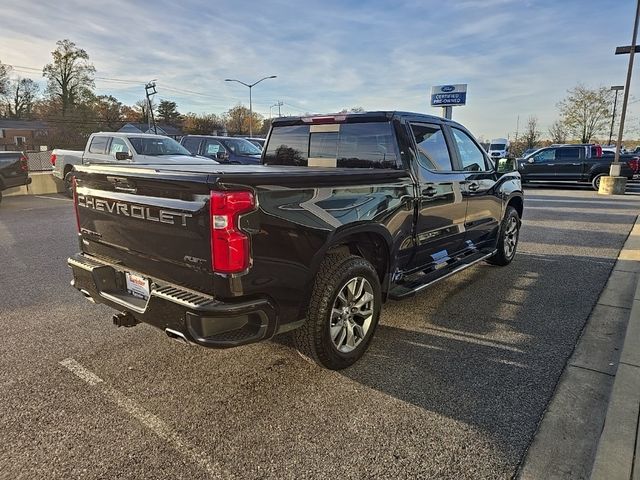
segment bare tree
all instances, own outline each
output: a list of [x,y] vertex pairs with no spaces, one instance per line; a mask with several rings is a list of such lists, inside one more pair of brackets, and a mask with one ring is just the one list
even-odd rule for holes
[[550,138],[553,143],[562,144],[567,142],[568,133],[566,127],[560,119],[556,119],[551,125],[548,130]]
[[9,78],[9,72],[11,69],[11,67],[0,62],[0,96],[4,96],[8,94],[10,81]]
[[534,148],[538,143],[540,139],[541,133],[538,129],[538,121],[536,116],[529,116],[527,122],[525,129],[522,135],[521,139],[527,149]]
[[610,111],[612,100],[611,92],[608,88],[602,87],[595,89],[589,89],[583,85],[579,84],[568,92],[568,96],[557,104],[560,110],[562,121],[570,132],[581,138],[581,143],[588,143],[597,134],[605,130],[610,116]]
[[25,119],[31,116],[39,87],[33,80],[23,78],[11,82],[6,95],[7,101],[7,115],[12,118],[17,119]]
[[66,39],[56,42],[57,48],[52,52],[53,62],[43,67],[43,76],[48,79],[47,93],[60,101],[63,116],[75,106],[79,101],[92,92],[94,85],[93,76],[96,70],[89,61],[89,57],[86,51],[77,47],[74,43]]

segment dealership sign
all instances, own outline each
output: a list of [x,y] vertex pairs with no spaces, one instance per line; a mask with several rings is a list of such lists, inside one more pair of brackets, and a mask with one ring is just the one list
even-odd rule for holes
[[452,106],[466,105],[466,98],[467,84],[451,84],[447,85],[433,86],[431,90],[431,106],[439,107]]

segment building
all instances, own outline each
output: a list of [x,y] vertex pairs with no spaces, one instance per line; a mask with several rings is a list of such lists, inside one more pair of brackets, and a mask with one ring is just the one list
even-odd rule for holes
[[[126,133],[149,133],[151,134],[156,133],[152,125],[149,129],[148,123],[127,123],[117,131],[119,132]],[[184,135],[182,131],[174,126],[163,124],[156,124],[157,134],[160,135],[164,135],[173,138],[177,140]]]
[[26,151],[39,151],[41,146],[45,145],[47,133],[47,126],[44,122],[38,121],[4,119],[0,119],[0,151],[13,151],[17,150]]

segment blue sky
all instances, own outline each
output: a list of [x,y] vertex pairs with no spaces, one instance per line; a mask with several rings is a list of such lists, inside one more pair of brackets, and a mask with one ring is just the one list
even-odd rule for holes
[[[39,69],[48,61],[56,40],[68,38],[87,51],[97,70],[96,89],[99,94],[111,94],[129,104],[143,97],[143,82],[157,78],[158,98],[176,101],[180,111],[221,113],[241,101],[248,106],[248,89],[238,84],[223,82],[229,76],[249,83],[271,74],[279,77],[254,87],[254,109],[268,117],[270,106],[282,99],[283,113],[330,112],[359,105],[367,109],[398,109],[440,114],[428,104],[430,85],[468,82],[467,106],[454,108],[454,118],[469,127],[479,137],[513,136],[519,114],[521,128],[529,115],[536,115],[543,130],[557,117],[556,103],[579,81],[590,87],[624,84],[628,56],[613,56],[615,46],[630,44],[635,0],[531,1],[520,0],[380,1],[204,1],[195,0],[146,2],[66,0],[46,3],[34,0],[5,0],[0,38],[0,62]],[[38,71],[18,69],[13,74],[39,79]],[[637,95],[638,82],[634,81],[630,92]],[[639,102],[630,111],[635,121]],[[124,79],[139,83],[125,83],[106,79]]]

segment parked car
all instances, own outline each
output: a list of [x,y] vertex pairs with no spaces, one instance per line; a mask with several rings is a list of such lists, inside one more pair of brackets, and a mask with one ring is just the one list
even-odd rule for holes
[[493,159],[497,160],[503,158],[507,158],[509,155],[510,143],[508,139],[502,138],[498,138],[491,140],[488,151],[489,156]]
[[251,142],[243,138],[216,136],[188,135],[181,138],[181,143],[189,152],[216,160],[220,163],[233,164],[258,165],[260,161],[262,150]]
[[30,184],[32,180],[28,175],[28,158],[22,151],[2,151],[0,154],[0,203],[2,199],[2,191],[14,187]]
[[[631,169],[633,173],[634,177],[640,174],[640,155],[637,153],[620,153],[619,161],[627,164]],[[603,158],[609,159],[612,163],[615,157],[615,151],[603,150],[602,154]]]
[[89,138],[84,151],[77,151],[56,149],[52,151],[50,160],[53,167],[53,175],[64,181],[65,190],[68,196],[71,196],[72,172],[75,166],[83,164],[103,164],[108,163],[142,165],[151,163],[156,164],[211,164],[211,160],[203,158],[196,158],[176,141],[168,137],[159,135],[110,132],[93,133]]
[[522,154],[522,158],[526,157],[540,149],[538,148],[528,148],[527,150],[526,148]]
[[265,138],[245,137],[244,138],[262,150],[266,141],[266,139]]
[[[73,272],[73,286],[89,299],[120,311],[113,319],[117,326],[133,326],[142,321],[158,327],[173,339],[212,348],[226,348],[260,341],[290,331],[299,350],[328,369],[339,369],[351,365],[363,355],[374,333],[384,300],[407,298],[440,280],[483,260],[496,265],[508,265],[515,256],[524,204],[519,173],[497,174],[493,163],[468,130],[456,122],[429,115],[394,112],[371,112],[325,116],[279,118],[274,120],[260,166],[217,165],[199,166],[150,165],[146,168],[101,170],[95,166],[78,166],[75,178],[75,207],[81,251],[67,260]],[[128,186],[126,193],[114,192],[114,184]]]
[[[599,145],[591,144],[582,144],[578,145],[554,145],[540,149],[526,157],[517,160],[517,167],[524,182],[539,181],[549,182],[558,181],[566,182],[570,181],[583,182],[590,182],[595,190],[599,189],[600,179],[608,174],[613,157],[604,154]],[[627,163],[623,163],[622,175],[633,179],[633,172]]]

